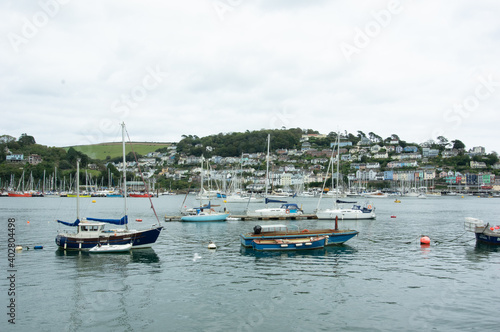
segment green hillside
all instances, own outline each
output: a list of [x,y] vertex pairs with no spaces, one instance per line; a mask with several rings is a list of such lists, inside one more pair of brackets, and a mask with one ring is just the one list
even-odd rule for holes
[[[74,149],[87,155],[92,159],[106,160],[108,157],[113,158],[117,157],[122,156],[122,142],[117,142],[115,143],[104,143],[92,145],[87,145],[73,146]],[[171,145],[171,143],[160,143],[138,142],[133,143],[126,143],[126,155],[133,150],[131,144],[133,144],[133,148],[134,152],[141,155],[145,155],[150,152],[154,152],[158,149],[167,147]],[[63,148],[68,151],[70,147]]]

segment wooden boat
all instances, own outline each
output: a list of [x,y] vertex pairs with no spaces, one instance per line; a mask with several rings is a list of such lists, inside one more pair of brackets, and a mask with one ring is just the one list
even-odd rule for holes
[[132,243],[112,245],[108,244],[101,245],[99,242],[99,244],[89,250],[90,253],[110,253],[125,252],[130,251],[131,247],[132,249]]
[[465,229],[469,231],[474,232],[476,237],[476,242],[496,245],[500,245],[500,226],[492,226],[488,223],[485,224],[481,219],[467,217],[464,225]]
[[314,237],[321,236],[328,236],[328,241],[326,245],[342,244],[355,236],[360,232],[353,230],[325,229],[307,229],[299,230],[301,229],[290,230],[286,225],[280,224],[268,225],[262,226],[258,225],[254,227],[254,232],[252,233],[240,234],[240,242],[243,247],[253,247],[253,240],[274,239],[287,239],[304,238],[304,236]]
[[323,248],[327,245],[328,241],[328,236],[319,236],[315,237],[288,238],[280,239],[257,239],[253,240],[252,245],[254,250],[263,251],[270,251],[293,250],[306,250],[319,249]]

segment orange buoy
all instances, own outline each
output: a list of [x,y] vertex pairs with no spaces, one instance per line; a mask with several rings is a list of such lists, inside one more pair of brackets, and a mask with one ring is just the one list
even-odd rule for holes
[[31,221],[27,221],[27,224],[31,223],[29,222]]
[[136,219],[137,222],[142,222],[142,219],[138,219],[140,218]]
[[422,245],[429,245],[430,243],[430,238],[426,236],[422,236],[424,237],[421,237],[420,242]]
[[305,229],[300,232],[306,233],[304,232],[309,232],[309,230],[307,229]]

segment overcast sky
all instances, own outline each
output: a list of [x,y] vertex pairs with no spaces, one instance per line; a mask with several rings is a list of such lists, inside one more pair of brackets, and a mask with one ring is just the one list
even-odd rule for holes
[[212,134],[280,128],[314,129],[326,134],[333,131],[372,132],[384,138],[397,133],[403,140],[419,143],[442,136],[451,141],[459,138],[467,147],[484,146],[487,152],[500,152],[498,135],[500,100],[500,2],[495,0],[403,1],[333,1],[265,0],[139,1],[131,0],[107,1],[54,0],[28,1],[1,1],[0,8],[1,49],[0,56],[0,133],[18,137],[23,133],[34,136],[37,143],[52,146],[78,145],[121,140],[119,122],[125,121],[132,141],[179,141],[182,135],[208,136]]

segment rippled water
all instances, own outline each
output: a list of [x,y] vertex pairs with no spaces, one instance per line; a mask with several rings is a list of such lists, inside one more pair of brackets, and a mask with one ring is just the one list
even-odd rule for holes
[[[238,234],[250,231],[255,224],[279,223],[275,221],[232,221],[221,223],[164,223],[165,228],[154,248],[134,251],[124,254],[93,255],[58,251],[54,241],[58,229],[64,229],[54,219],[75,220],[75,200],[70,198],[1,198],[0,265],[3,275],[0,282],[3,313],[0,330],[39,331],[262,331],[266,330],[283,331],[418,331],[423,330],[456,331],[496,329],[498,325],[498,307],[496,290],[500,284],[500,248],[476,246],[473,234],[463,231],[464,216],[473,216],[498,225],[499,200],[473,197],[442,197],[423,199],[404,199],[397,205],[390,199],[373,200],[377,208],[377,220],[340,222],[340,227],[358,230],[360,234],[343,245],[305,252],[258,253],[240,246]],[[7,218],[16,218],[16,243],[23,246],[44,245],[44,250],[24,250],[16,255],[16,325],[8,324],[7,224]],[[91,199],[82,199],[82,216],[117,217],[124,206],[120,198],[98,198],[94,204]],[[147,199],[129,199],[130,219],[143,218],[143,223],[132,222],[132,228],[146,227],[155,222]],[[154,198],[154,205],[160,216],[177,214],[184,196]],[[329,221],[286,221],[308,229],[331,226]],[[312,213],[318,201],[314,199],[298,199],[307,213]],[[422,234],[431,237],[430,247],[422,247],[418,240]],[[232,213],[242,213],[243,205],[227,205]],[[219,248],[213,252],[206,248],[211,239]],[[331,203],[323,200],[322,207]]]

